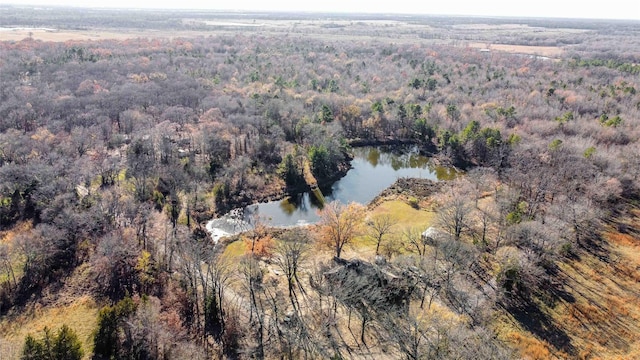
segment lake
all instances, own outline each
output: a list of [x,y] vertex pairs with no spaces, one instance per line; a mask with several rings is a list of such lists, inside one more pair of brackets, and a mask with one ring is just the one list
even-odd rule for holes
[[[350,169],[345,176],[330,186],[321,190],[326,202],[337,200],[343,203],[348,203],[353,201],[363,204],[367,204],[399,178],[427,178],[435,181],[452,179],[458,174],[454,168],[438,166],[433,163],[429,157],[421,155],[416,147],[392,151],[383,147],[359,147],[353,149],[353,158]],[[250,227],[245,223],[251,223],[256,217],[268,225],[280,227],[303,225],[317,222],[319,218],[317,213],[322,204],[312,192],[303,192],[278,201],[255,204],[246,207],[243,212],[236,212],[236,215],[242,213],[244,222],[238,222],[237,215],[234,221],[227,217],[212,220],[207,224],[207,228],[215,239],[227,234],[236,233]]]

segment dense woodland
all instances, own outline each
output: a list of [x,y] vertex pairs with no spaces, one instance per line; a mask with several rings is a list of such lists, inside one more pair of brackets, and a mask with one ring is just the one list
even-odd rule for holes
[[[539,307],[568,299],[558,279],[559,264],[589,252],[604,252],[601,232],[606,225],[625,230],[618,220],[628,215],[640,197],[640,24],[632,22],[584,24],[574,20],[522,20],[532,26],[583,29],[578,35],[555,33],[537,38],[506,35],[502,44],[564,46],[564,55],[554,58],[465,47],[460,40],[501,41],[500,33],[455,31],[469,19],[426,19],[434,24],[425,34],[447,33],[449,44],[430,34],[415,41],[365,38],[358,33],[327,36],[334,28],[328,26],[314,36],[294,30],[286,33],[240,29],[189,37],[150,37],[119,40],[48,42],[31,39],[0,42],[0,271],[0,316],[9,322],[34,304],[48,305],[65,296],[91,295],[101,307],[90,346],[73,353],[98,359],[271,358],[422,358],[488,359],[519,358],[509,342],[495,335],[491,322],[500,314],[510,314],[535,336],[548,344],[555,357],[577,357],[579,353],[568,334],[551,324]],[[369,216],[360,205],[327,204],[318,226],[274,231],[258,219],[255,229],[233,239],[247,244],[246,256],[224,257],[224,243],[213,244],[204,226],[206,221],[243,205],[274,198],[305,188],[305,165],[319,182],[330,183],[347,170],[352,145],[410,143],[441,162],[466,170],[465,176],[439,185],[429,201],[437,215],[437,234],[421,238],[421,229],[394,229],[390,218]],[[80,20],[63,14],[59,19],[30,17],[18,9],[3,14],[3,24],[78,27],[153,26],[155,16],[163,29],[174,23],[160,13],[146,16],[142,25],[122,15]],[[376,240],[376,259],[343,255],[342,248],[364,233]],[[47,333],[46,338],[74,339],[73,328]],[[41,351],[37,333],[22,357]],[[327,245],[325,260],[310,254]]]

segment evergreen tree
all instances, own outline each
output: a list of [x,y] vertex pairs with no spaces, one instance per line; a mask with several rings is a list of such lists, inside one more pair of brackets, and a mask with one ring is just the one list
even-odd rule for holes
[[302,174],[301,170],[296,163],[294,156],[291,154],[287,154],[282,161],[279,167],[278,172],[288,186],[293,187],[297,186],[302,180]]
[[83,353],[80,342],[76,333],[66,325],[62,325],[54,339],[52,351],[53,353],[53,358],[57,359],[74,360],[78,360],[82,359],[84,353]]
[[44,333],[41,339],[37,339],[30,334],[25,339],[21,360],[81,360],[84,354],[79,340],[76,333],[66,325],[63,325],[54,336],[48,328],[44,328]]
[[117,354],[118,338],[118,318],[115,307],[106,306],[99,311],[98,318],[98,327],[94,335],[94,359],[110,359]]
[[45,353],[43,343],[35,338],[30,334],[25,338],[25,343],[23,349],[21,360],[32,360],[45,359]]

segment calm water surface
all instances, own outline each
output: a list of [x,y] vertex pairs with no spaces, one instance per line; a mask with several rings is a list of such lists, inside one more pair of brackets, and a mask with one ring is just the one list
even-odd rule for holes
[[[402,152],[391,152],[378,147],[363,147],[353,149],[354,158],[351,163],[352,169],[342,178],[336,182],[329,188],[321,189],[326,202],[337,200],[346,203],[354,201],[363,204],[367,204],[372,200],[383,190],[402,177],[419,178],[427,178],[435,181],[451,179],[457,175],[456,169],[433,165],[429,158],[419,154],[416,148],[409,149]],[[283,200],[251,205],[245,209],[245,220],[250,220],[258,216],[262,221],[274,226],[292,226],[313,223],[319,220],[317,212],[321,205],[314,193],[305,192]]]

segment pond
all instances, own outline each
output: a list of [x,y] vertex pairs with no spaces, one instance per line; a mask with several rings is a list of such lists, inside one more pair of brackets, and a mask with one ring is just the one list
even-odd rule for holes
[[[353,201],[363,204],[367,204],[399,178],[407,177],[412,178],[427,178],[435,181],[452,179],[458,174],[454,168],[438,166],[433,163],[429,157],[421,155],[416,147],[409,148],[402,151],[394,151],[381,147],[360,147],[352,149],[354,157],[351,163],[351,168],[346,175],[327,188],[321,189],[322,195],[311,192],[305,192],[294,195],[282,200],[256,204],[248,206],[241,212],[236,212],[236,217],[224,217],[212,220],[207,224],[207,228],[215,239],[227,234],[239,232],[251,226],[247,225],[256,217],[268,225],[280,227],[303,225],[317,222],[319,218],[317,213],[323,203],[317,199],[323,196],[326,202],[337,200],[343,203],[348,203]],[[237,216],[241,213],[244,221],[239,222]]]

